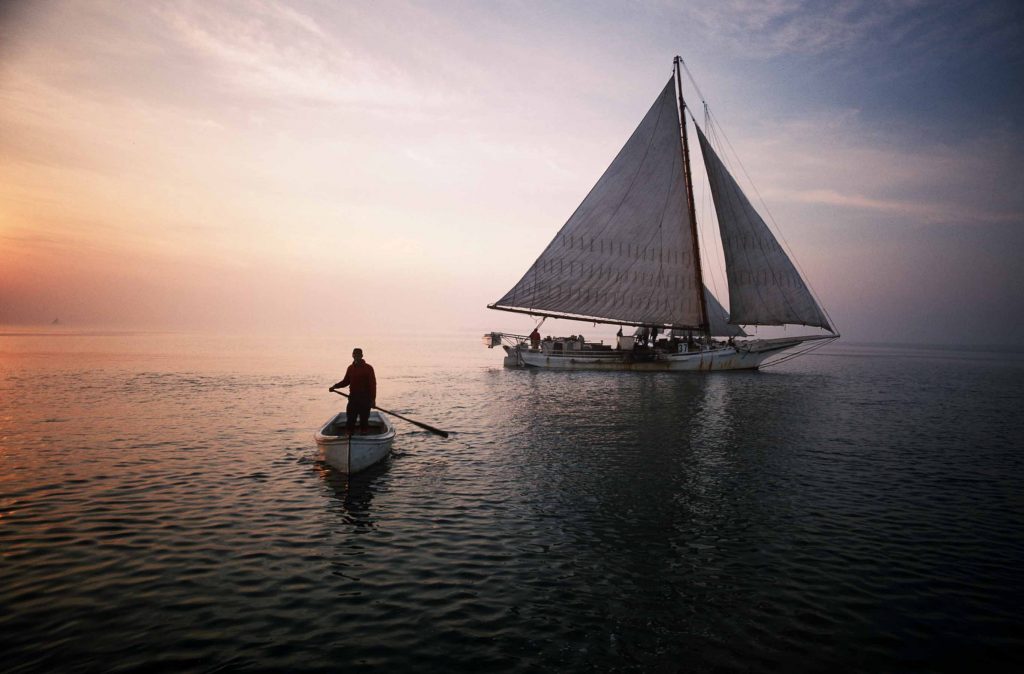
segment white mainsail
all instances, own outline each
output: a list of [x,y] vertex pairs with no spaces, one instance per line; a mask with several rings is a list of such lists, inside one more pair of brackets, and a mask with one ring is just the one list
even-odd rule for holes
[[601,320],[625,324],[699,329],[701,325],[700,286],[695,265],[695,248],[687,207],[681,155],[679,118],[675,97],[674,80],[670,79],[647,114],[598,182],[522,279],[491,307],[542,315]]
[[714,151],[701,129],[696,127],[719,223],[729,289],[730,323],[746,325],[772,325],[799,324],[820,327],[833,332],[828,320],[788,256]]

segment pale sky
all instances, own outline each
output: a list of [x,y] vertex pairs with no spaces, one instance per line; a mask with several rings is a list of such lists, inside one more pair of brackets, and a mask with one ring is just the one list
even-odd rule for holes
[[[1024,141],[1024,13],[1015,2],[840,1],[610,2],[42,2],[0,4],[0,326],[51,322],[119,328],[316,331],[359,325],[358,332],[430,329],[530,332],[530,318],[485,309],[518,281],[600,176],[669,78],[673,56],[680,53],[809,281],[846,339],[861,341],[1016,343],[1024,321]],[[728,303],[720,270],[716,295]]]

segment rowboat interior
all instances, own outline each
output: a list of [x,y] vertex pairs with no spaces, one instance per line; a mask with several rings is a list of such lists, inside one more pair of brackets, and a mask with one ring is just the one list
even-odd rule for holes
[[[324,435],[333,436],[344,436],[346,432],[346,417],[345,413],[340,413],[323,431]],[[367,432],[363,433],[357,425],[354,431],[354,435],[380,435],[388,432],[387,428],[376,415],[372,415],[369,422]]]

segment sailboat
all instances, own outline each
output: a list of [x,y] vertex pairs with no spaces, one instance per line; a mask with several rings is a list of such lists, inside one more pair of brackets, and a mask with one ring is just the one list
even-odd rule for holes
[[[522,278],[489,308],[541,317],[620,325],[615,344],[589,343],[581,336],[540,339],[536,328],[531,336],[494,332],[484,335],[488,347],[502,346],[505,366],[582,370],[710,371],[759,368],[788,359],[840,337],[790,257],[717,154],[684,100],[680,57],[675,56],[672,76],[625,145],[586,197]],[[696,130],[717,217],[728,285],[729,314],[705,285],[691,174],[687,114]],[[798,326],[817,329],[817,334],[788,335],[772,338],[750,338],[743,326]],[[635,327],[633,335],[621,335],[624,326]]]

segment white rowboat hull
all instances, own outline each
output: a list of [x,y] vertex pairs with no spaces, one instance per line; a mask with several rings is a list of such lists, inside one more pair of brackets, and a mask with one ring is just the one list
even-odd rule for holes
[[396,432],[389,418],[377,411],[371,411],[369,419],[370,430],[368,434],[362,435],[357,428],[353,436],[346,436],[345,429],[347,417],[346,412],[341,412],[331,417],[315,434],[319,460],[328,464],[342,473],[354,474],[364,470],[386,458],[390,451]]

